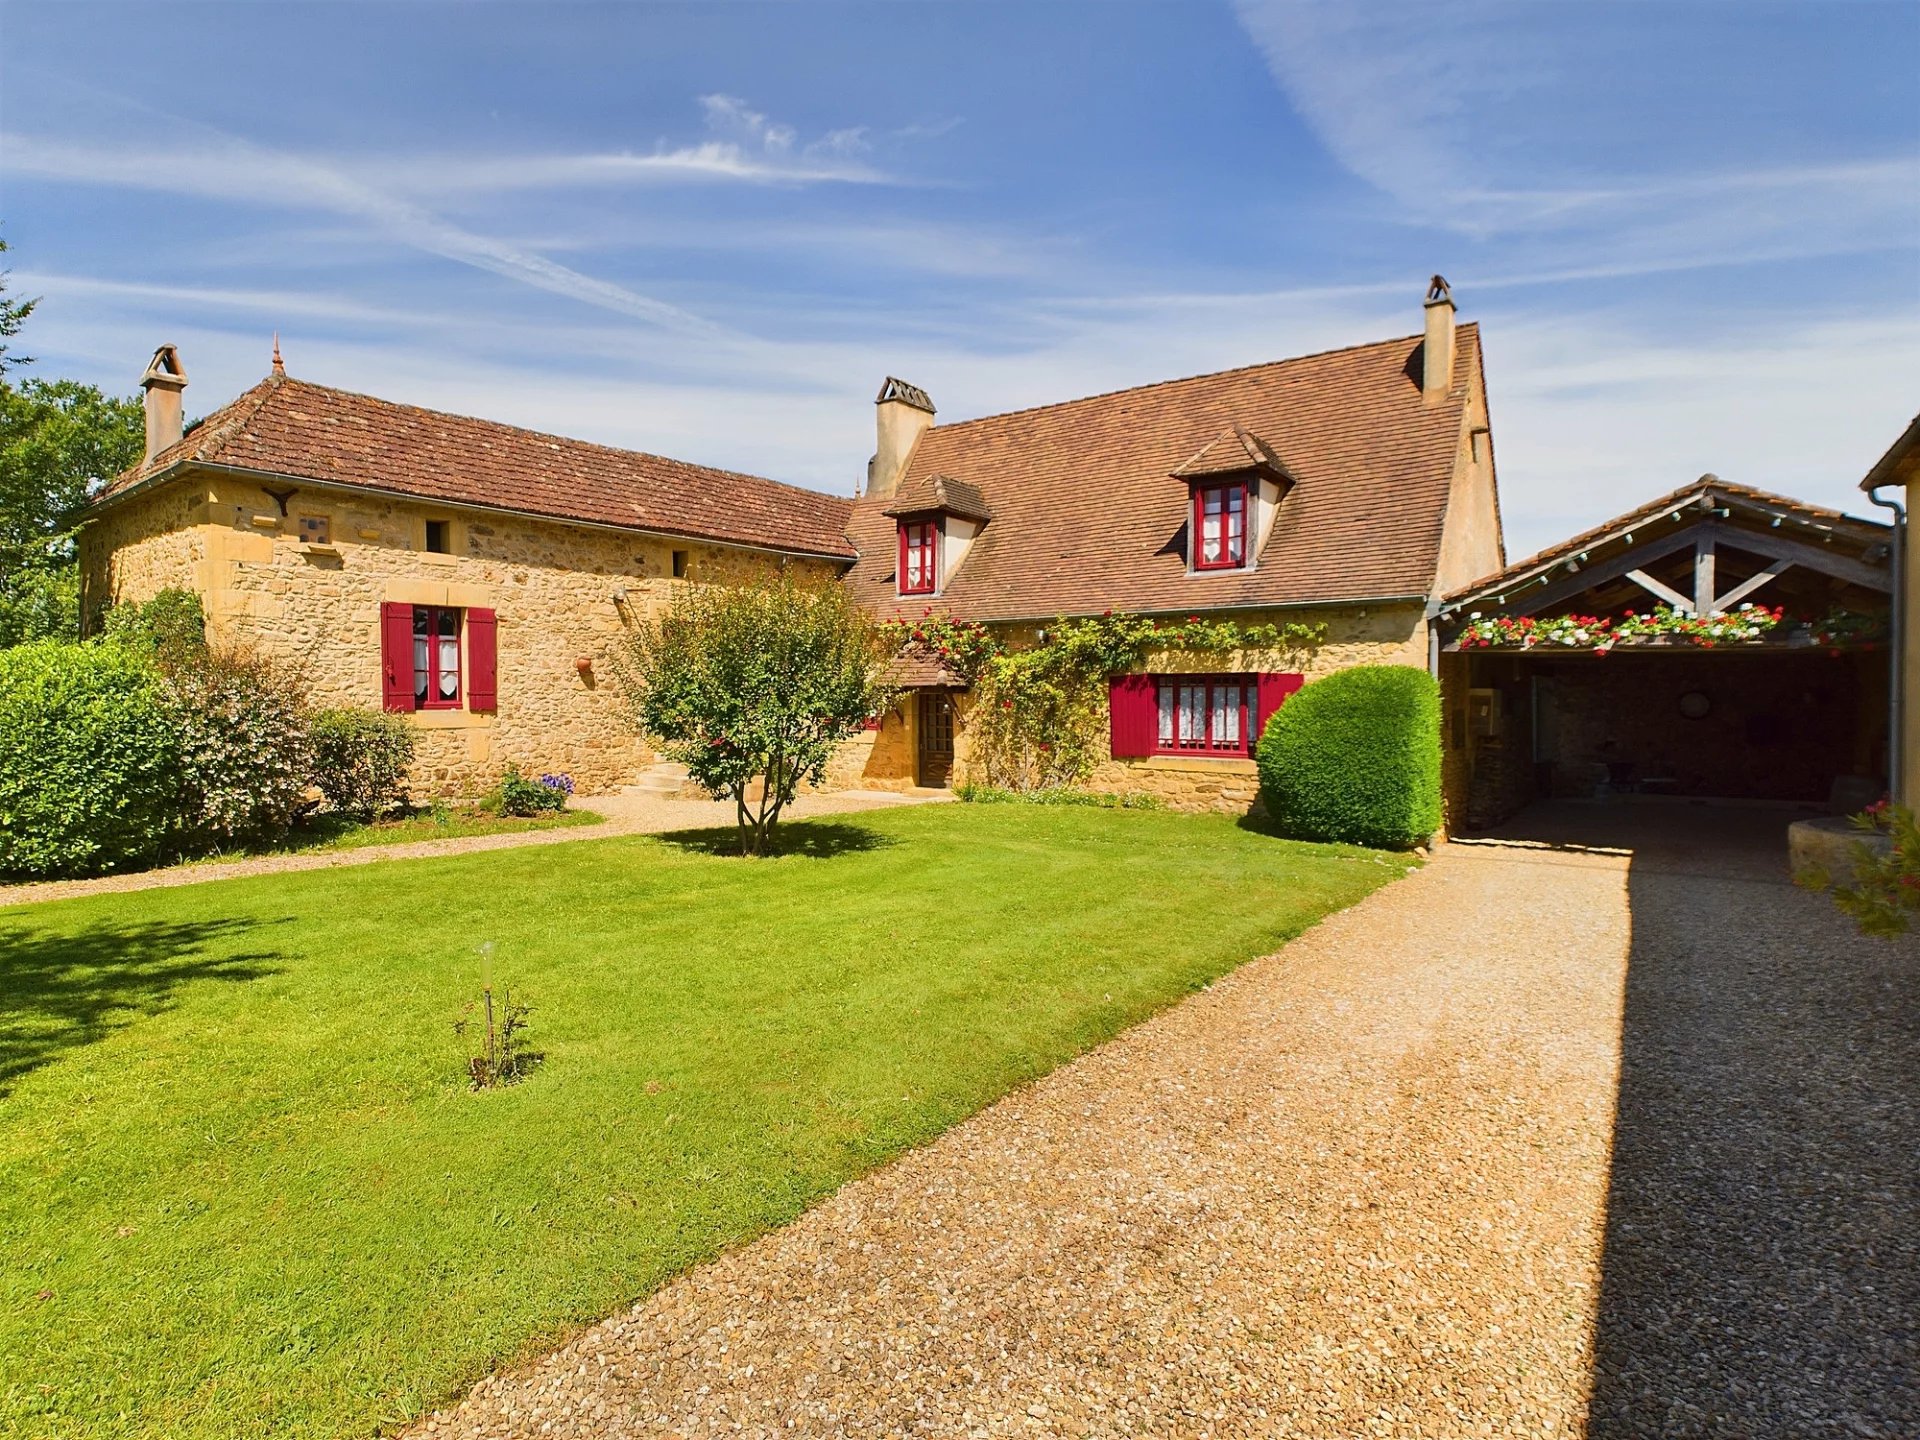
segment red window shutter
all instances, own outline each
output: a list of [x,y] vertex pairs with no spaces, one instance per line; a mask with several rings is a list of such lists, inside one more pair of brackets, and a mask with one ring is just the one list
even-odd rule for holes
[[412,712],[415,708],[414,646],[413,641],[413,605],[397,603],[382,603],[381,612],[383,709],[390,712]]
[[1113,758],[1132,758],[1149,756],[1154,752],[1158,725],[1157,688],[1152,675],[1120,675],[1110,680],[1110,717],[1111,751]]
[[478,712],[491,712],[497,710],[497,619],[494,609],[470,608],[466,611],[468,676],[467,681],[468,709]]
[[1289,697],[1300,689],[1306,681],[1304,675],[1289,673],[1260,673],[1257,678],[1257,721],[1253,738],[1256,743],[1264,732],[1267,722]]

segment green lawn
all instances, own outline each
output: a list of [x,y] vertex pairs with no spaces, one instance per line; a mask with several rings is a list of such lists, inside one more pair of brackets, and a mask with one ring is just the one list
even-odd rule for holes
[[[439,815],[424,809],[399,817],[365,824],[329,814],[302,820],[282,842],[255,853],[329,851],[485,835],[505,834],[601,823],[604,817],[590,810],[570,809],[528,817],[495,814],[474,806],[452,806]],[[213,859],[233,859],[229,854]]]
[[[1219,817],[949,804],[792,825],[793,854],[754,863],[675,839],[625,838],[265,877],[0,910],[0,1433],[60,1436],[343,1436],[396,1425],[502,1362],[630,1302],[681,1269],[798,1214],[832,1189],[1403,872],[1402,858],[1274,840]],[[543,1066],[517,1088],[470,1094],[450,1021],[480,986],[480,944],[491,941],[495,975],[530,1000]]]

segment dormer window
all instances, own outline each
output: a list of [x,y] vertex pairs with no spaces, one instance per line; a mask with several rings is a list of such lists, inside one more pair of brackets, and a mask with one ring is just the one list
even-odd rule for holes
[[1245,567],[1247,552],[1248,489],[1245,483],[1236,482],[1216,485],[1195,485],[1193,492],[1193,532],[1195,536],[1194,563],[1196,569],[1211,570]]
[[936,592],[938,580],[939,523],[932,519],[901,521],[899,528],[898,590],[901,595],[931,594]]
[[955,583],[971,547],[992,514],[979,490],[970,484],[941,474],[908,477],[901,485],[892,504],[880,512],[897,522],[898,550],[896,593],[903,596],[939,594]]
[[1274,527],[1280,504],[1297,481],[1271,444],[1233,424],[1170,474],[1188,487],[1187,553],[1190,573],[1253,569]]

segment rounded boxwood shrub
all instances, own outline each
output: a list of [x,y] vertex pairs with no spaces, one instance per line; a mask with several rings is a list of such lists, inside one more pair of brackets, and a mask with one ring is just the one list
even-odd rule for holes
[[156,860],[167,851],[180,823],[179,736],[152,655],[125,644],[45,641],[0,651],[0,872],[36,877],[98,873]]
[[1437,683],[1424,670],[1403,666],[1371,666],[1339,671],[1302,688],[1273,716],[1260,742],[1257,757],[1266,807],[1283,832],[1294,837],[1404,850],[1427,841],[1440,825],[1440,707]]

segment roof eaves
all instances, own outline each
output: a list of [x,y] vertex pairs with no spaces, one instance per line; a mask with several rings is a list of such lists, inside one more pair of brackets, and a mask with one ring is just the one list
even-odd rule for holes
[[829,551],[751,541],[694,529],[593,520],[556,512],[423,495],[417,492],[247,466],[228,465],[183,457],[124,490],[94,501],[94,511],[102,510],[161,481],[191,470],[255,480],[288,481],[300,486],[342,493],[368,493],[450,509],[521,518],[621,534],[640,534],[676,539],[692,539],[752,552],[852,564],[860,555],[850,540],[843,550]]
[[1487,595],[1534,582],[1547,572],[1594,549],[1623,540],[1631,542],[1635,531],[1696,506],[1716,510],[1724,500],[1767,516],[1779,523],[1789,520],[1829,534],[1851,528],[1865,538],[1890,528],[1878,522],[1803,503],[1706,474],[1645,504],[1438,598],[1441,609],[1451,612]]
[[1916,415],[1903,433],[1877,461],[1860,483],[1860,489],[1868,492],[1885,485],[1916,483],[1920,478],[1920,415]]

